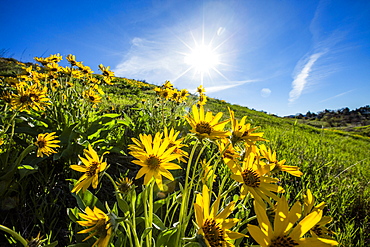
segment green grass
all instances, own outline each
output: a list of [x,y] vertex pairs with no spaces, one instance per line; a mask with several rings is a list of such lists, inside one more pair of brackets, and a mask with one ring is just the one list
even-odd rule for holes
[[[370,159],[368,153],[370,149],[370,138],[365,135],[369,130],[369,126],[354,128],[359,132],[348,132],[343,129],[324,129],[317,123],[317,127],[309,125],[305,122],[282,118],[252,110],[246,107],[235,105],[216,99],[209,98],[205,108],[210,110],[214,113],[223,112],[223,119],[229,118],[228,107],[235,112],[235,116],[240,119],[247,115],[247,121],[254,127],[261,126],[256,132],[264,132],[264,137],[270,141],[266,144],[276,151],[279,160],[286,159],[286,165],[299,166],[304,175],[299,179],[288,174],[281,175],[284,187],[290,200],[301,198],[303,190],[308,189],[312,191],[318,202],[324,201],[328,204],[324,213],[334,218],[330,228],[337,233],[336,239],[344,246],[370,246],[370,240],[370,187]],[[19,210],[14,208],[3,222],[16,222],[22,219],[27,221],[17,225],[17,229],[34,233],[38,228],[44,232],[53,232],[52,238],[60,240],[68,235],[66,227],[69,218],[56,222],[56,218],[64,217],[66,208],[74,208],[75,202],[69,191],[67,178],[70,178],[71,172],[66,173],[64,167],[69,166],[63,160],[53,161],[49,160],[40,164],[36,173],[28,175],[17,187],[20,196],[8,197],[21,200],[23,206]],[[106,147],[114,146],[123,153],[127,153],[127,146],[130,142],[132,137],[136,137],[141,133],[154,133],[161,130],[169,122],[186,133],[189,127],[185,124],[183,112],[176,111],[174,105],[168,104],[167,115],[163,114],[162,109],[156,108],[157,101],[153,90],[154,85],[122,79],[117,79],[115,86],[107,86],[103,88],[110,99],[102,103],[103,112],[118,113],[127,123],[116,128],[109,125],[104,125],[104,139],[98,141],[106,143]],[[87,141],[88,137],[78,139],[78,145]],[[13,69],[6,67],[6,73],[11,74]],[[192,95],[188,108],[196,99]],[[31,182],[34,182],[41,186],[30,187]],[[116,170],[118,176],[121,171],[117,168],[111,167]],[[51,164],[55,167],[52,171],[48,168]],[[65,239],[59,243],[68,243]],[[103,126],[101,122],[96,125]],[[114,153],[115,149],[110,150]],[[49,206],[53,204],[58,206]]]

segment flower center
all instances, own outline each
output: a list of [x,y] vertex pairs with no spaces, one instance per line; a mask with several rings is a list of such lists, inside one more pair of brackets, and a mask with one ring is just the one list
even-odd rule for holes
[[243,180],[245,184],[246,185],[252,187],[258,187],[260,184],[260,177],[254,170],[250,169],[245,169],[242,173]]
[[99,163],[95,161],[94,160],[91,164],[91,166],[89,167],[87,172],[86,172],[89,177],[91,177],[95,175],[99,165]]
[[222,247],[225,240],[224,237],[224,233],[222,229],[219,225],[219,223],[216,223],[214,219],[207,219],[202,227],[202,229],[205,235],[205,237],[209,243],[211,247]]
[[280,236],[272,240],[271,243],[270,247],[291,247],[299,245],[299,244],[294,241],[291,237],[288,237],[284,235],[285,236]]
[[155,170],[159,168],[160,166],[160,162],[161,162],[159,158],[158,157],[154,155],[150,155],[148,159],[147,160],[147,164],[148,166],[151,170]]
[[37,141],[37,146],[40,148],[42,148],[46,146],[46,141],[44,140],[41,140]]
[[22,103],[31,102],[32,101],[29,95],[25,95],[20,97],[20,102]]
[[208,122],[200,121],[201,122],[196,125],[196,132],[201,133],[199,134],[203,134],[205,133],[209,135],[212,131],[212,128]]
[[95,101],[95,97],[91,95],[89,97],[90,101],[94,102]]

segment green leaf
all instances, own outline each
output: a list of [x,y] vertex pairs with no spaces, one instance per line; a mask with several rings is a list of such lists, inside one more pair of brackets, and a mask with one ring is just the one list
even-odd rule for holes
[[72,221],[75,222],[78,220],[78,213],[80,213],[80,210],[76,207],[74,208],[67,208],[67,214]]
[[110,113],[108,114],[101,115],[103,116],[101,117],[112,118],[116,118],[120,116],[122,114]]
[[153,214],[153,223],[152,221],[153,226],[159,230],[163,231],[167,229],[167,228],[159,217],[155,214]]
[[19,173],[20,175],[20,179],[24,178],[24,177],[33,173],[36,173],[38,171],[38,167],[36,165],[35,167],[28,165],[22,165],[18,166]]
[[95,206],[102,210],[104,210],[104,206],[103,205],[95,195],[93,195],[93,193],[88,190],[87,190],[84,192],[83,193],[82,190],[77,194],[75,193],[71,194],[76,198],[78,206],[82,209],[84,209],[87,207],[93,208]]
[[172,228],[165,230],[160,233],[156,240],[156,245],[159,246],[166,246],[171,242],[170,240],[171,236],[175,236],[173,235],[177,232],[177,228]]
[[146,228],[141,236],[141,240],[143,240],[149,233],[150,232],[151,232],[153,228],[151,227],[147,228]]
[[129,213],[130,209],[129,206],[125,200],[120,198],[117,195],[116,199],[117,197],[118,206],[120,209],[124,214]]

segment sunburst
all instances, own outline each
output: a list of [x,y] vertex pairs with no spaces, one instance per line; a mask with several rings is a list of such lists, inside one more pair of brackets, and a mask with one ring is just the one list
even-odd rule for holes
[[203,28],[201,38],[196,38],[192,31],[190,34],[193,42],[186,42],[180,39],[181,42],[188,48],[188,52],[181,52],[181,55],[183,55],[183,62],[187,67],[174,81],[178,79],[188,73],[193,71],[193,76],[196,80],[200,80],[201,85],[203,85],[204,79],[206,76],[212,80],[215,73],[227,80],[228,80],[222,73],[219,69],[220,66],[224,64],[223,59],[223,54],[220,52],[221,48],[226,41],[226,39],[220,43],[217,42],[215,38],[219,35],[218,30],[215,34],[212,39],[208,39],[209,41],[206,40],[205,34],[204,27]]

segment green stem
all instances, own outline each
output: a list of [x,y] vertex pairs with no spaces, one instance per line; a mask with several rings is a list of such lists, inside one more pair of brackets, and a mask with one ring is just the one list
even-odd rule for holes
[[122,195],[119,193],[119,189],[117,185],[111,176],[106,172],[104,172],[104,176],[105,174],[110,180],[114,187],[115,191],[118,196],[120,196],[120,199],[122,199]]
[[139,241],[136,231],[136,228],[130,220],[125,220],[124,222],[128,224],[132,230],[132,232],[134,236],[135,245],[136,247],[140,247],[142,246]]
[[[153,229],[153,197],[154,183],[154,179],[152,179],[152,180],[149,184],[150,187],[148,188],[150,189],[149,194],[149,223],[151,228]],[[152,244],[152,235],[153,231],[151,230],[148,235],[149,237],[150,243],[150,247]]]
[[189,190],[189,177],[190,169],[192,166],[192,160],[197,147],[199,144],[199,140],[197,140],[193,148],[189,157],[186,171],[185,184],[183,190],[182,197],[181,201],[182,201],[180,209],[179,220],[179,224],[177,232],[177,236],[176,241],[174,246],[181,246],[180,243],[181,240],[185,231],[184,226],[185,219],[187,214],[185,211],[187,209],[187,205]]
[[24,246],[28,246],[28,243],[27,242],[21,235],[14,231],[9,228],[6,227],[2,225],[0,225],[0,230],[2,230],[6,232],[11,235],[16,239]]

